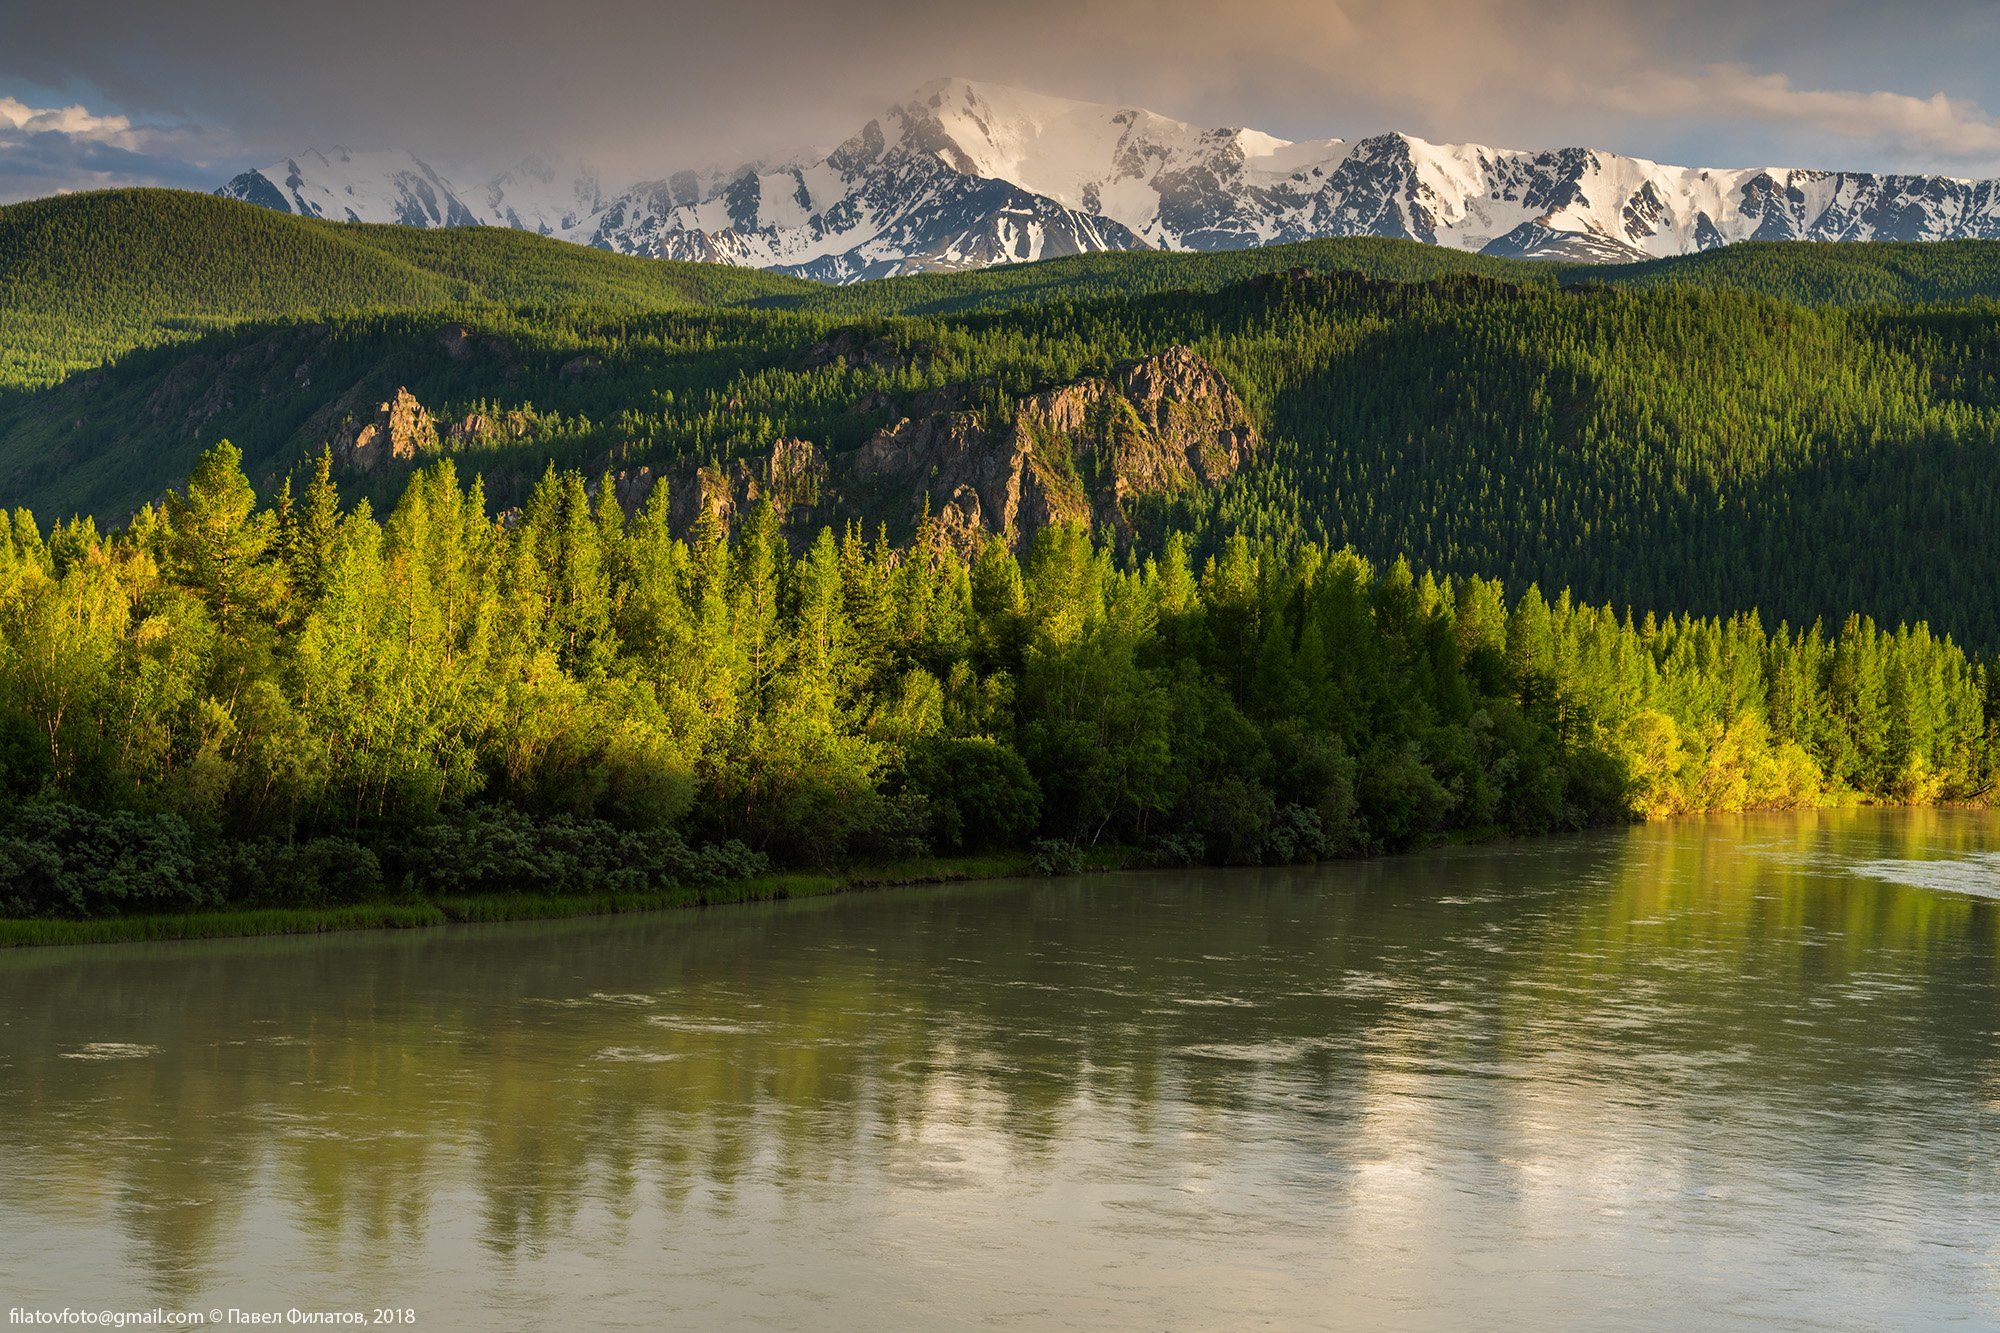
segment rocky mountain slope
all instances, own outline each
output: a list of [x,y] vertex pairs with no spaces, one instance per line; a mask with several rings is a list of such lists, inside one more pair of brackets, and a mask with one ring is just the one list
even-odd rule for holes
[[[863,409],[891,408],[891,420],[856,449],[833,454],[807,440],[787,439],[726,465],[684,466],[666,473],[672,527],[684,537],[706,520],[730,528],[761,501],[770,501],[795,540],[806,541],[824,526],[883,525],[900,541],[924,529],[931,540],[970,556],[994,535],[1020,550],[1046,526],[1083,523],[1129,540],[1144,509],[1199,489],[1216,487],[1262,456],[1261,441],[1240,398],[1211,363],[1182,346],[1117,366],[1108,376],[1084,378],[1026,398],[1004,422],[968,409],[964,385],[926,393],[907,403],[857,403]],[[807,360],[861,364],[883,353],[847,332],[814,349]],[[643,467],[612,478],[619,500],[630,510],[642,505],[660,479]]]
[[266,167],[241,173],[214,193],[296,215],[339,221],[427,227],[488,225],[562,236],[581,226],[603,209],[606,200],[593,168],[531,154],[493,178],[465,189],[455,185],[428,163],[407,150],[359,152],[340,146],[325,150],[311,150]]
[[409,151],[357,152],[337,145],[325,151],[314,149],[264,168],[239,174],[215,193],[280,211],[335,221],[395,224],[420,227],[479,225],[490,218],[474,212],[442,175]]
[[476,223],[524,228],[621,253],[752,266],[836,282],[1127,249],[1218,250],[1328,237],[1394,236],[1497,256],[1606,263],[1689,254],[1747,240],[1938,240],[2000,237],[2000,181],[1782,168],[1720,169],[1678,167],[1586,148],[1529,151],[1431,143],[1406,134],[1293,142],[1248,129],[1200,129],[1161,115],[956,79],[924,85],[825,155],[718,172],[682,172],[607,194],[591,170],[534,159],[463,191],[409,153],[312,152],[233,179],[218,193],[308,216],[433,227]]

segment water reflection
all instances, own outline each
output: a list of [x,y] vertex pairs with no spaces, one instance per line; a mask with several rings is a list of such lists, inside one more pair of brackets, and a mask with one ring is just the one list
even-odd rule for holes
[[536,1321],[925,1325],[1003,1317],[1116,1324],[1658,1322],[1663,1310],[1697,1311],[1710,1322],[1800,1314],[1831,1324],[2000,1316],[1994,1284],[1996,904],[1950,886],[1992,864],[1995,818],[1972,812],[1844,812],[1708,822],[1307,871],[1174,873],[968,888],[654,918],[421,933],[17,953],[0,959],[0,1270],[11,1304],[415,1304],[432,1327]]

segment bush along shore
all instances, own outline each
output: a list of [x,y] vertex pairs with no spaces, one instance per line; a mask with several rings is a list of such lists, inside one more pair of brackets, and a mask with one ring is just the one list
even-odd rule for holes
[[[0,948],[302,934],[575,918],[818,897],[862,890],[1115,868],[1131,860],[1121,849],[1104,849],[1089,853],[1065,843],[1054,856],[1032,854],[928,856],[829,870],[765,870],[737,878],[642,885],[621,874],[611,887],[579,887],[574,880],[543,879],[530,888],[447,895],[409,889],[346,903],[318,891],[300,895],[308,905],[285,902],[282,894],[262,893],[174,910],[149,909],[126,914],[0,918]],[[239,852],[223,852],[241,863]]]
[[1860,800],[1984,800],[2000,757],[1994,679],[1986,666],[1922,626],[1767,627],[1753,611],[1725,619],[1643,616],[1474,578],[1437,578],[1303,542],[1140,540],[1051,525],[1020,550],[926,520],[901,547],[859,531],[788,534],[768,505],[673,536],[664,486],[628,515],[606,485],[553,471],[506,522],[445,463],[418,473],[385,519],[342,503],[327,469],[261,503],[226,444],[207,453],[186,486],[109,536],[84,519],[46,529],[20,510],[0,526],[0,907],[13,939],[91,938],[83,923],[120,919],[123,935],[198,933],[201,913],[255,927],[388,924],[643,906],[828,891],[874,865],[1073,869],[1089,854],[1171,863],[1266,864],[1398,850],[1473,829],[1532,835],[1645,816]]

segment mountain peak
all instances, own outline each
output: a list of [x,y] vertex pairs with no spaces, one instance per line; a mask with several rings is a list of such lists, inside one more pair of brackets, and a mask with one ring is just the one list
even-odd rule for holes
[[442,177],[414,153],[402,149],[361,152],[337,144],[326,151],[314,149],[267,167],[239,174],[216,193],[269,207],[333,221],[388,223],[424,227],[469,225],[478,220]]
[[525,228],[626,253],[760,266],[841,281],[887,273],[970,267],[1110,248],[1226,249],[1331,236],[1386,235],[1493,253],[1594,261],[1683,254],[1750,239],[1938,239],[2000,236],[2000,181],[1783,169],[1728,170],[1676,167],[1588,148],[1531,151],[1435,142],[1403,131],[1295,142],[1246,127],[1202,128],[1140,108],[1089,102],[956,75],[923,83],[829,153],[810,151],[720,168],[678,171],[607,196],[593,172],[536,154],[471,191],[458,190],[414,154],[331,148],[236,177],[218,193],[309,216],[423,226],[481,223]]

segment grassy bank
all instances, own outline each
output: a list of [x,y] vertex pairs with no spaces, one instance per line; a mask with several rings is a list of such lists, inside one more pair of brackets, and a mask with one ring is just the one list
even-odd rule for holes
[[[827,872],[781,871],[723,884],[624,894],[508,894],[410,899],[319,908],[223,909],[201,913],[144,915],[85,920],[0,918],[0,948],[319,933],[355,930],[435,927],[448,924],[560,919],[814,897],[885,887],[1009,877],[1030,874],[1030,858],[1024,853],[987,856],[927,857]],[[1127,861],[1123,852],[1108,851],[1090,857],[1088,869],[1113,869]]]

